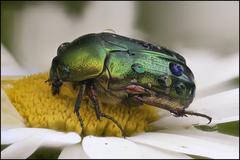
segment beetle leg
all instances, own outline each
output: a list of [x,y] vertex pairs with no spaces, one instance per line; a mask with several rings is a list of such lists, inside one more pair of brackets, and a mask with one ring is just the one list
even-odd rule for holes
[[52,94],[54,95],[59,94],[61,86],[62,86],[62,81],[58,79],[56,79],[52,81]]
[[126,134],[124,130],[121,125],[122,124],[118,124],[120,123],[114,119],[114,118],[110,116],[105,114],[105,113],[100,112],[100,116],[106,118],[110,120],[116,125],[117,125],[117,126],[121,131],[123,137],[125,138],[126,136]]
[[177,111],[175,111],[172,107],[165,105],[160,105],[157,103],[153,101],[155,100],[151,99],[145,99],[139,96],[136,96],[135,94],[134,98],[135,98],[139,101],[143,102],[143,103],[151,105],[159,108],[167,110],[176,115],[177,115]]
[[155,100],[145,99],[139,96],[135,96],[133,97],[140,101],[147,104],[163,109],[167,110],[173,114],[177,117],[181,117],[186,116],[187,118],[187,115],[193,115],[203,117],[208,119],[209,120],[208,125],[211,122],[212,118],[204,114],[199,113],[190,111],[187,111],[183,108],[174,108],[170,106],[164,105],[160,105],[157,103],[153,101]]
[[112,96],[117,97],[115,98],[120,98],[118,96],[114,94],[111,90],[107,89],[104,87],[103,86],[99,81],[96,81],[97,85],[99,85],[99,87],[101,87],[104,91],[105,92],[111,95]]
[[126,136],[125,132],[121,125],[120,125],[118,121],[117,121],[112,117],[101,112],[100,109],[97,97],[95,85],[94,83],[90,85],[89,88],[89,98],[92,103],[93,104],[97,119],[100,120],[101,116],[102,117],[106,118],[112,121],[121,131],[123,137],[125,138]]
[[93,105],[96,115],[97,119],[100,120],[100,109],[98,101],[97,96],[95,89],[95,88],[92,83],[89,87],[89,98]]
[[75,103],[74,110],[74,114],[75,112],[77,116],[79,121],[80,121],[80,123],[82,130],[82,134],[84,137],[84,133],[83,129],[84,131],[84,126],[82,117],[80,115],[80,107],[81,101],[84,95],[86,87],[86,84],[84,83],[80,85],[79,91],[76,102]]
[[183,114],[186,115],[193,115],[207,118],[209,120],[208,124],[211,123],[212,119],[211,117],[204,114],[195,112],[189,111],[184,110]]
[[73,89],[76,90],[78,89],[79,83],[73,82],[72,85]]

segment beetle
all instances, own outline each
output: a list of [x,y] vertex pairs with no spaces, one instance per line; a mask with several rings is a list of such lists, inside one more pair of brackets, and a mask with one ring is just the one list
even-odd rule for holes
[[59,94],[61,86],[64,82],[70,82],[79,87],[74,110],[83,129],[83,121],[79,111],[83,96],[87,95],[91,102],[98,120],[102,117],[109,119],[119,127],[123,136],[126,135],[121,125],[111,116],[101,112],[99,104],[99,99],[108,103],[120,103],[131,106],[140,106],[143,104],[147,104],[170,111],[174,116],[180,117],[190,115],[205,117],[211,122],[211,117],[203,114],[184,110],[190,105],[194,98],[196,89],[194,80],[194,76],[192,72],[186,64],[184,57],[177,53],[164,47],[157,46],[150,43],[134,39],[111,33],[101,32],[103,33],[93,33],[82,36],[70,42],[62,43],[57,50],[57,56],[53,58],[48,79],[51,83],[53,95]]

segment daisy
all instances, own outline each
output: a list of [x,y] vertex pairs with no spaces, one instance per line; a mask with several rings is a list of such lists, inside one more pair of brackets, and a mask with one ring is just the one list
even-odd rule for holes
[[[44,73],[29,76],[30,73],[43,71],[49,68],[50,60],[54,55],[49,55],[49,52],[55,54],[55,50],[58,44],[66,39],[72,39],[78,30],[79,35],[90,32],[107,28],[113,28],[125,35],[129,33],[134,33],[132,25],[134,10],[132,2],[128,4],[119,3],[122,8],[128,12],[120,12],[125,23],[112,15],[114,8],[110,6],[112,3],[95,2],[88,8],[93,8],[86,13],[87,17],[82,19],[83,23],[76,24],[75,19],[68,19],[65,24],[58,27],[50,26],[54,28],[54,32],[61,33],[58,38],[59,42],[53,40],[53,36],[47,36],[47,40],[42,32],[36,32],[39,41],[32,41],[32,37],[28,38],[29,34],[23,34],[22,39],[18,39],[17,48],[21,53],[18,58],[25,69],[22,69],[18,63],[4,51],[2,49],[1,55],[6,55],[2,59],[1,67],[2,71],[1,108],[1,145],[9,145],[1,151],[1,159],[14,158],[21,158],[26,159],[36,152],[39,148],[48,147],[49,152],[56,148],[60,150],[59,159],[114,158],[173,158],[177,159],[190,158],[194,156],[198,156],[210,158],[239,158],[239,138],[232,136],[219,133],[216,129],[218,124],[235,121],[239,121],[239,105],[238,101],[239,89],[232,86],[222,87],[225,82],[239,76],[236,70],[238,66],[236,58],[238,54],[226,61],[215,60],[215,57],[209,57],[209,54],[198,57],[192,57],[186,54],[188,65],[193,69],[198,87],[196,98],[190,106],[189,110],[206,114],[213,118],[212,126],[208,132],[195,128],[194,125],[205,125],[207,120],[197,117],[189,117],[177,118],[170,115],[169,112],[154,109],[153,107],[146,106],[136,109],[129,110],[121,109],[117,106],[110,106],[104,107],[105,111],[110,113],[125,126],[125,128],[129,135],[126,139],[119,137],[120,133],[117,127],[110,122],[104,119],[97,121],[91,110],[87,106],[87,98],[81,113],[84,117],[86,127],[87,136],[82,138],[78,135],[81,133],[81,128],[77,119],[73,112],[74,92],[68,85],[64,86],[63,98],[51,97],[47,84],[41,82],[48,76]],[[39,9],[31,14],[25,13],[28,19],[36,30],[40,30],[41,16],[38,15]],[[97,18],[90,15],[105,17],[103,21],[102,25],[91,25]],[[25,25],[28,24],[25,20],[20,28],[24,30],[17,34],[30,32]],[[110,12],[102,12],[106,4],[113,8]],[[56,8],[46,8],[45,14],[50,10],[57,14],[59,13]],[[57,18],[55,17],[45,16],[47,22]],[[64,32],[66,28],[74,25],[71,32]],[[31,52],[36,53],[34,59],[40,60],[32,62]],[[192,52],[196,53],[196,50],[185,50],[180,53]],[[199,64],[199,58],[202,58],[201,62],[209,62],[205,65]],[[47,30],[46,34],[51,35],[51,30]],[[216,73],[217,78],[213,77],[212,73]],[[218,71],[214,70],[215,66],[218,66]],[[24,78],[18,75],[28,75]],[[31,45],[33,50],[28,50]],[[106,18],[109,16],[113,16],[113,18]],[[88,14],[95,11],[95,14]],[[64,21],[58,18],[59,22]],[[116,23],[111,21],[116,19]],[[46,46],[51,43],[51,47]],[[53,50],[43,50],[49,48]],[[216,92],[216,89],[222,88]],[[21,50],[22,45],[24,49]],[[12,89],[15,87],[19,89]]]
[[[190,154],[210,158],[238,158],[239,154],[238,148],[239,138],[237,137],[222,134],[216,131],[208,132],[196,129],[192,124],[198,124],[202,125],[206,124],[206,120],[198,117],[191,117],[177,118],[164,111],[157,111],[151,107],[145,106],[140,109],[130,110],[130,114],[121,109],[115,112],[116,107],[112,113],[117,120],[120,120],[120,123],[125,125],[126,130],[129,135],[126,139],[113,136],[120,136],[120,133],[115,126],[106,120],[97,121],[92,111],[85,107],[81,113],[89,115],[85,117],[86,130],[88,136],[81,138],[78,134],[82,131],[73,111],[74,93],[67,84],[63,88],[63,97],[68,95],[69,100],[62,100],[51,97],[50,87],[46,84],[42,83],[47,78],[47,74],[43,73],[29,76],[19,80],[13,80],[19,78],[19,76],[2,76],[1,105],[1,111],[2,115],[1,120],[1,144],[10,145],[1,152],[1,158],[27,158],[35,152],[40,147],[61,148],[60,159],[69,158],[191,158]],[[239,120],[238,97],[239,89],[237,88],[200,98],[194,101],[191,106],[191,110],[212,116],[213,120],[212,125]],[[45,91],[49,89],[49,94]],[[49,107],[44,107],[47,103]],[[106,108],[105,111],[111,113]],[[125,116],[129,118],[120,118]]]

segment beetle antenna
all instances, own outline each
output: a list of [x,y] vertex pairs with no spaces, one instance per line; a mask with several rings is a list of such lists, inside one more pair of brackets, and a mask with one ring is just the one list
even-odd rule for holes
[[185,111],[183,113],[187,115],[193,115],[203,117],[208,119],[209,120],[208,124],[211,123],[212,119],[211,117],[204,114],[190,111],[183,110]]

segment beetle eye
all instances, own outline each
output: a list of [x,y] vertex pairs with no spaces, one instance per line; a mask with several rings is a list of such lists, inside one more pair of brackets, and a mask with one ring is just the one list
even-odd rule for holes
[[58,48],[57,51],[57,55],[59,55],[63,53],[64,53],[64,52],[67,47],[67,45],[68,47],[70,43],[68,42],[64,42],[66,43],[62,43]]
[[182,66],[178,64],[174,63],[170,63],[170,69],[173,74],[177,76],[181,76],[182,75],[184,70]]
[[172,79],[167,75],[160,75],[158,78],[158,82],[162,85],[166,87],[170,87],[172,83]]
[[177,94],[182,95],[184,95],[186,93],[186,89],[187,89],[185,85],[182,83],[178,83],[180,84],[177,84],[175,89],[176,89]]

